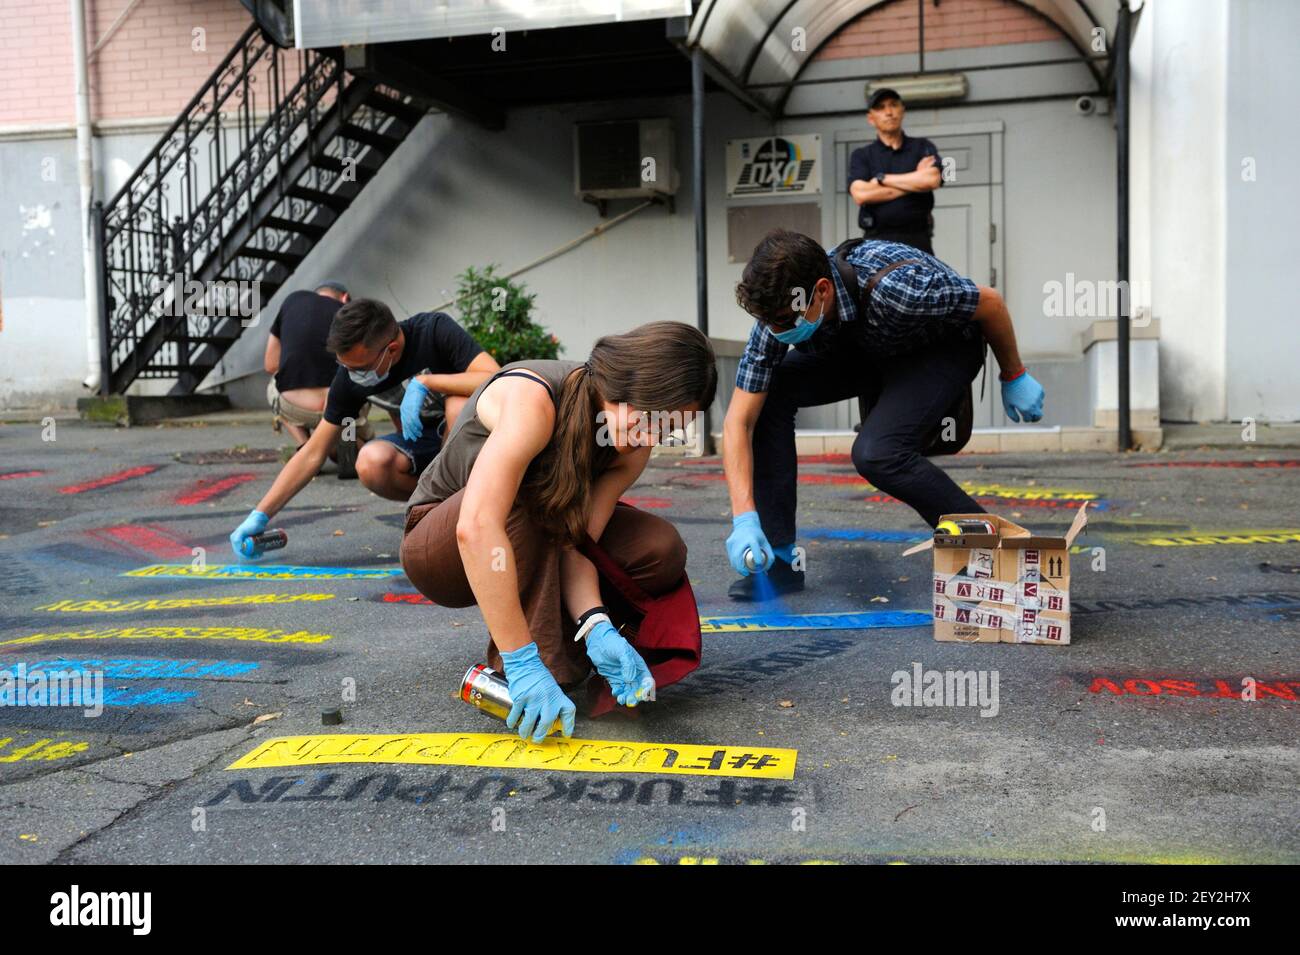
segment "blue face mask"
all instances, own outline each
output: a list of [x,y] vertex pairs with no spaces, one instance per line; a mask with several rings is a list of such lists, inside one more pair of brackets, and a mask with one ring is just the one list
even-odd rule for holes
[[822,321],[822,317],[820,316],[816,321],[810,322],[800,316],[794,327],[788,330],[779,332],[773,332],[774,337],[783,343],[792,345],[805,341],[816,332]]

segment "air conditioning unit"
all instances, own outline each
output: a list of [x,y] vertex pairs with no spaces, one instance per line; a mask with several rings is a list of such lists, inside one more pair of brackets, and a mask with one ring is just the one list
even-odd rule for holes
[[674,158],[674,138],[671,120],[664,118],[580,123],[575,125],[575,193],[580,198],[602,204],[608,199],[669,197],[675,194],[679,184]]

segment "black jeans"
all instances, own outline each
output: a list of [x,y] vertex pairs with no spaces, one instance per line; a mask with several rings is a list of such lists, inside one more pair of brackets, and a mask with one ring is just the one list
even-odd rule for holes
[[797,408],[821,405],[866,394],[875,401],[852,446],[852,459],[857,472],[878,489],[913,507],[932,528],[944,513],[978,513],[984,510],[943,471],[921,455],[922,444],[976,376],[983,363],[982,341],[952,341],[907,355],[874,360],[846,343],[816,357],[791,349],[775,371],[753,435],[754,489],[757,510],[766,537],[775,548],[794,542],[797,499],[797,462],[794,429]]

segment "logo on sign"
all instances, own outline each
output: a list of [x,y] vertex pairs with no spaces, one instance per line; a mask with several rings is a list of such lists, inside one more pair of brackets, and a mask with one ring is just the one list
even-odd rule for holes
[[797,142],[781,137],[774,137],[762,141],[758,148],[751,151],[751,143],[741,144],[742,165],[735,184],[736,195],[759,192],[803,192],[816,164],[816,156],[805,156]]

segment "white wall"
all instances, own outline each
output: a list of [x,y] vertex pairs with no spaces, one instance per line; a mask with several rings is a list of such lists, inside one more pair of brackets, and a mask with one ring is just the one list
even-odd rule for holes
[[1295,302],[1295,275],[1300,259],[1300,182],[1293,167],[1300,154],[1300,107],[1295,100],[1300,88],[1300,5],[1292,0],[1233,0],[1228,9],[1229,26],[1224,177],[1226,188],[1226,338],[1227,414],[1231,419],[1300,420],[1300,387],[1294,367],[1300,343]]
[[51,409],[73,403],[86,372],[85,326],[82,283],[79,196],[74,139],[67,137],[20,141],[0,141],[0,306],[3,310],[3,328],[0,332],[0,406]]
[[1133,119],[1131,208],[1139,211],[1138,228],[1133,233],[1132,277],[1149,283],[1153,315],[1161,321],[1161,409],[1164,420],[1185,421],[1221,420],[1226,416],[1225,153],[1225,116],[1227,0],[1182,0],[1147,3],[1141,15],[1132,60]]
[[[579,120],[632,116],[671,116],[676,124],[678,162],[689,156],[689,99],[510,111],[506,131],[493,134],[443,115],[427,116],[296,272],[280,296],[329,276],[344,281],[355,295],[383,299],[399,318],[437,306],[453,297],[457,272],[494,263],[507,273],[600,224],[597,209],[574,195],[572,126]],[[535,319],[561,339],[565,357],[585,357],[597,337],[655,320],[695,321],[694,245],[689,176],[684,174],[675,214],[654,206],[598,237],[518,278],[537,296]],[[231,349],[209,380],[215,383],[260,369],[268,319]],[[632,207],[634,200],[611,203],[611,216]],[[269,303],[268,317],[279,307],[279,297]]]
[[[1300,4],[1277,0],[1152,0],[1142,12],[1133,48],[1132,278],[1150,285],[1154,315],[1161,320],[1161,411],[1167,420],[1300,419],[1300,382],[1287,366],[1297,339],[1288,304],[1289,282],[1300,251],[1300,189],[1287,162],[1300,148],[1293,98],[1300,76],[1291,38],[1300,33]],[[512,110],[505,133],[490,133],[440,115],[426,118],[304,264],[284,293],[330,276],[389,303],[402,316],[450,299],[459,270],[494,262],[510,271],[597,225],[596,210],[573,196],[572,126],[579,120],[669,115],[675,122],[681,182],[675,215],[656,207],[521,278],[537,296],[538,319],[563,340],[569,357],[582,357],[599,335],[656,319],[695,320],[694,233],[691,218],[689,98]],[[909,129],[997,121],[1004,126],[999,285],[1007,295],[1026,356],[1078,356],[1078,334],[1091,319],[1045,317],[1042,286],[1066,277],[1110,279],[1115,268],[1115,178],[1113,113],[1081,116],[1064,100],[910,111]],[[28,141],[0,140],[0,302],[0,407],[72,404],[85,369],[77,197],[72,137]],[[835,243],[845,230],[836,206],[833,144],[840,131],[867,131],[861,113],[783,121],[776,129],[719,92],[708,97],[709,283],[711,334],[721,338],[745,338],[751,321],[733,302],[742,265],[727,261],[724,141],[773,132],[820,132],[824,146],[823,242]],[[96,147],[103,195],[108,195],[158,138],[153,131],[102,137]],[[233,348],[208,384],[259,376],[267,321]],[[979,74],[986,93],[1000,95],[1066,89],[1082,76],[1038,75],[1011,89],[1002,74]],[[842,83],[801,90],[798,109],[842,108]],[[1256,181],[1240,178],[1244,157],[1256,159]],[[41,176],[45,157],[55,157],[54,182]]]

